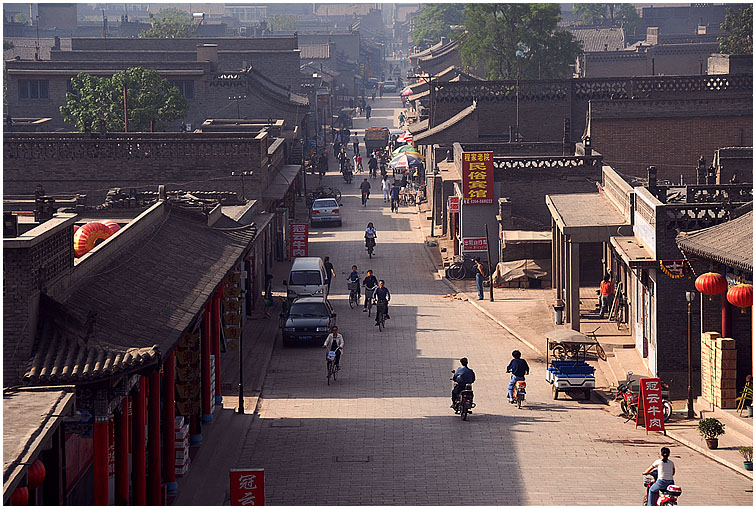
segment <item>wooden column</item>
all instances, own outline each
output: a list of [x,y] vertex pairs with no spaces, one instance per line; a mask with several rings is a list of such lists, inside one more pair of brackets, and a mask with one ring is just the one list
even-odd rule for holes
[[115,472],[115,505],[129,505],[129,465],[128,460],[129,438],[128,397],[123,397],[121,409],[116,415]]
[[167,357],[164,366],[163,395],[164,427],[164,452],[165,478],[167,485],[168,493],[172,494],[176,493],[178,486],[175,475],[175,413],[175,351],[172,351]]
[[96,416],[94,424],[93,437],[94,503],[99,506],[105,505],[109,505],[109,485],[108,462],[109,434],[109,418],[106,416]]
[[212,422],[211,406],[210,399],[210,365],[211,343],[211,316],[212,300],[205,306],[201,330],[201,362],[202,384],[201,390],[202,418],[202,423],[207,423]]
[[160,385],[160,371],[156,370],[149,377],[149,421],[148,425],[149,435],[149,467],[148,490],[148,505],[161,505],[161,460],[160,437],[160,400],[161,396]]
[[221,342],[221,299],[223,294],[223,290],[219,289],[214,296],[212,314],[213,319],[212,328],[213,355],[215,356],[215,404],[218,405],[222,404],[221,379],[221,350],[220,346]]
[[[558,228],[555,221],[552,218],[551,223],[552,232],[551,239],[551,267],[552,289],[556,290],[557,286],[556,279],[557,281],[558,265],[558,258],[557,254],[558,238],[557,234]],[[555,291],[555,298],[559,298],[559,296]]]
[[729,315],[728,302],[726,297],[727,291],[721,294],[721,323],[722,337],[725,338],[729,337],[730,329],[729,324]]
[[132,402],[133,418],[132,441],[133,491],[134,505],[143,506],[147,504],[146,487],[146,419],[147,409],[146,402],[147,380],[143,375],[139,381]]
[[570,261],[569,282],[570,318],[571,328],[576,331],[580,332],[580,302],[579,298],[580,288],[580,270],[579,243],[570,240],[569,245],[569,255]]

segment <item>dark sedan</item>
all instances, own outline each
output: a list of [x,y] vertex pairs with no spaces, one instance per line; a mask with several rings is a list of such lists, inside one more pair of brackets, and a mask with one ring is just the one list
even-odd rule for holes
[[334,325],[336,315],[330,302],[324,297],[303,297],[295,300],[291,305],[286,313],[282,313],[282,320],[284,324],[282,330],[283,346],[291,346],[295,344],[319,342],[323,343]]

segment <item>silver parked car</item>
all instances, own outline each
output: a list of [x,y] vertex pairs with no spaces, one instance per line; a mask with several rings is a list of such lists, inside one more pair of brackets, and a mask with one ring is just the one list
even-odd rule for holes
[[384,92],[396,92],[397,90],[397,84],[395,81],[391,80],[386,80],[384,84]]
[[340,226],[342,225],[342,221],[340,211],[340,205],[335,198],[322,198],[314,200],[310,214],[311,224],[330,222],[336,222]]

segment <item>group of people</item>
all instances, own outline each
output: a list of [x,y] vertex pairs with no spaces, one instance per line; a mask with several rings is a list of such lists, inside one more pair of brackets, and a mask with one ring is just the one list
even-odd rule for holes
[[[523,359],[519,350],[514,350],[512,353],[512,359],[506,369],[506,373],[511,373],[507,394],[508,401],[513,404],[516,403],[513,392],[516,381],[525,381],[525,375],[529,375],[529,364]],[[460,361],[461,367],[456,370],[452,379],[456,383],[452,391],[451,396],[452,403],[451,408],[454,408],[459,395],[466,385],[471,384],[475,382],[475,374],[473,370],[468,367],[468,359],[463,357]]]
[[[372,106],[367,103],[365,96],[363,96],[357,101],[356,105],[354,99],[349,99],[349,107],[356,109],[356,116],[360,116],[361,113],[365,112],[365,118],[369,121],[371,114],[372,110]],[[373,93],[372,99],[375,100],[375,93]]]

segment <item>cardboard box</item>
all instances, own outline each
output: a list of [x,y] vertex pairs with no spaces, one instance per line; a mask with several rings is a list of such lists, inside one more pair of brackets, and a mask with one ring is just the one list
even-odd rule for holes
[[718,338],[716,341],[716,348],[723,350],[736,350],[736,345],[735,340],[731,338]]

